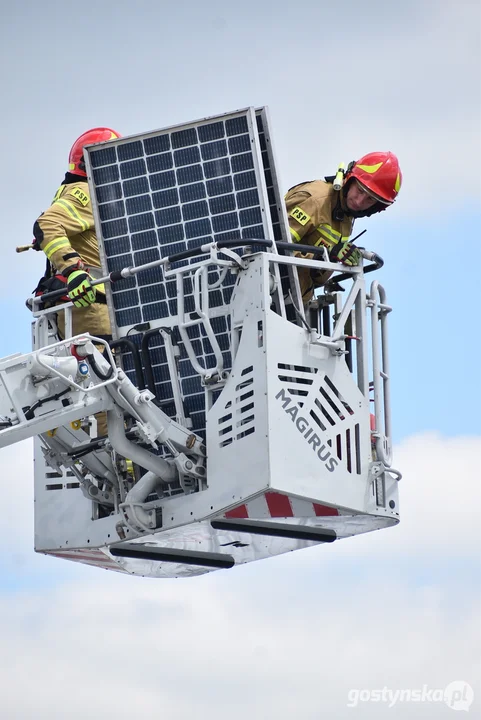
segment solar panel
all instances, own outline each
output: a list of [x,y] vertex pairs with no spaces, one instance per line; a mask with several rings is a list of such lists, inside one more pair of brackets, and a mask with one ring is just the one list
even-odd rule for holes
[[[268,118],[264,108],[243,110],[153,132],[127,137],[86,148],[85,156],[104,273],[147,263],[215,241],[245,238],[283,239],[282,219],[278,210],[281,202],[268,130]],[[150,329],[165,327],[180,352],[177,365],[184,404],[196,432],[202,431],[205,425],[204,391],[199,377],[188,358],[178,331],[176,279],[165,277],[161,266],[142,272],[107,289],[114,338],[125,336],[140,342],[135,326],[148,323]],[[209,302],[213,316],[212,325],[223,354],[225,367],[230,369],[229,336],[229,303],[235,278],[228,273],[223,282],[209,292]],[[174,414],[173,393],[164,340],[154,333],[148,344],[156,395],[164,403],[166,412]],[[188,330],[195,352],[202,366],[208,368],[214,364],[213,349],[201,326],[195,325]],[[194,312],[194,298],[191,278],[184,277],[185,312]],[[134,381],[132,356],[125,355],[124,361],[126,370]],[[219,280],[219,270],[213,267],[208,270],[210,283]],[[189,259],[178,262],[184,265],[194,261]]]

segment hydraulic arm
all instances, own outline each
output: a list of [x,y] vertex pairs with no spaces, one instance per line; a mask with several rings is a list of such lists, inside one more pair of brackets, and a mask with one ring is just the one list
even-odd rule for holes
[[[69,468],[82,485],[89,498],[99,503],[118,504],[129,495],[119,488],[119,470],[111,460],[117,455],[124,463],[127,458],[149,472],[132,495],[136,502],[145,500],[149,490],[163,482],[197,483],[205,479],[205,450],[202,439],[170,418],[153,401],[155,396],[148,390],[140,390],[134,386],[122,369],[117,366],[107,343],[99,338],[83,335],[50,345],[27,354],[10,356],[0,363],[0,448],[34,436],[41,436],[45,460],[52,469]],[[88,418],[102,411],[107,411],[109,438],[93,438],[80,427]],[[168,460],[161,456],[164,447],[168,452]],[[142,496],[141,487],[147,493]]]

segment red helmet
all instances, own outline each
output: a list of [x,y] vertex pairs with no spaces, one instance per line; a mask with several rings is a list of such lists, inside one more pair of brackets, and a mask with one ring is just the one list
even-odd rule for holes
[[89,130],[83,133],[73,144],[69,155],[69,172],[86,177],[85,166],[83,159],[83,149],[85,145],[109,140],[121,137],[119,133],[109,128],[101,127],[97,127]]
[[401,187],[402,181],[402,175],[397,157],[392,152],[373,152],[364,156],[349,166],[345,178],[346,182],[351,178],[355,178],[360,184],[380,202],[386,205],[393,203]]

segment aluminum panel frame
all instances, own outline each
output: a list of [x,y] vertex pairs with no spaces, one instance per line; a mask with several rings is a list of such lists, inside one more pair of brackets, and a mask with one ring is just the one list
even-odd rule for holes
[[[216,177],[229,178],[242,175],[250,170],[255,174],[255,189],[258,194],[258,205],[249,207],[260,209],[262,230],[265,239],[273,238],[273,228],[271,219],[255,109],[252,107],[183,124],[179,124],[147,133],[137,134],[85,147],[85,160],[92,201],[92,205],[99,244],[102,269],[105,274],[114,269],[121,269],[112,265],[112,259],[133,256],[144,251],[134,245],[131,237],[149,231],[157,231],[163,227],[183,226],[190,221],[183,216],[179,222],[172,225],[159,226],[156,219],[155,226],[142,230],[132,230],[133,225],[122,224],[124,231],[113,229],[112,224],[120,220],[129,220],[135,217],[139,218],[149,213],[157,215],[163,208],[155,208],[153,203],[149,211],[130,213],[126,210],[121,214],[120,203],[141,197],[141,192],[137,195],[127,196],[125,186],[129,180],[149,179],[153,176],[164,175],[169,172],[176,173],[175,185],[170,188],[178,191],[180,187],[192,186],[212,180]],[[210,140],[203,142],[199,138],[196,145],[174,148],[171,141],[172,136],[176,137],[181,133],[187,133],[221,123],[227,128],[227,123],[242,119],[246,120],[248,133],[242,132],[230,135],[225,134],[220,140],[228,141],[249,135],[250,149],[245,151],[231,153],[230,144],[225,156],[220,159],[251,155],[252,165],[248,170],[234,169],[231,165],[228,173],[211,177],[205,173],[205,167],[216,160],[203,158],[200,150],[197,164],[169,166],[170,170],[149,171],[131,178],[123,177],[121,165],[130,164],[123,156],[119,157],[122,148],[137,143],[143,143],[143,156],[132,160],[145,160],[191,148],[204,148],[215,141]],[[170,306],[167,314],[160,318],[147,319],[145,312],[139,313],[137,320],[129,323],[119,324],[118,319],[119,313],[115,306],[115,294],[140,289],[136,278],[130,278],[118,285],[118,290],[107,287],[108,305],[114,340],[132,330],[133,326],[141,322],[149,322],[151,328],[166,326],[171,328],[176,324],[175,319],[176,314]],[[179,170],[191,168],[201,164],[204,174],[202,180],[179,184]],[[160,138],[169,138],[168,150],[147,156],[145,141],[153,143]],[[190,245],[185,235],[182,240],[148,246],[145,250],[159,250],[159,258],[163,247],[177,245],[182,251],[181,243],[185,242],[186,247],[196,247],[195,243]],[[230,230],[217,231],[213,228],[212,233],[202,236],[203,243],[216,239],[220,235],[233,234]],[[99,153],[104,153],[108,150],[115,159],[104,165],[97,164],[103,160],[96,160]],[[110,188],[118,197],[107,199],[101,197],[99,202],[99,188]],[[112,181],[100,182],[100,175],[95,171],[106,170],[113,169]],[[180,201],[176,205],[168,205],[166,210],[197,204],[197,201]],[[239,223],[237,229],[239,236],[248,237],[245,231],[253,225]],[[108,209],[109,204],[113,213],[120,213],[114,218],[102,217],[102,207]],[[158,304],[155,300],[148,303],[139,300],[138,304],[127,305],[127,309],[144,308],[146,304]],[[149,184],[149,189],[142,193],[144,197],[162,193],[162,190],[154,190]],[[119,247],[111,249],[113,240],[123,241],[124,251],[120,252]],[[232,193],[238,195],[243,191],[233,184]],[[214,215],[209,207],[209,213],[196,219],[210,218]],[[167,293],[160,301],[173,300]],[[237,207],[235,212],[239,215],[243,208]],[[156,274],[158,279],[163,273],[160,269]],[[145,287],[157,286],[158,282],[152,281],[151,285]],[[120,234],[107,237],[112,231]],[[143,264],[140,262],[127,263],[127,265]],[[197,241],[200,237],[191,237],[190,240]],[[213,196],[205,196],[204,199],[212,200]],[[113,180],[115,169],[119,170]],[[228,302],[224,304],[226,314]],[[167,254],[174,254],[171,248]],[[151,222],[150,218],[146,218],[145,222]],[[215,147],[212,152],[218,152]],[[165,278],[159,281],[165,283]],[[111,248],[105,246],[110,243]]]

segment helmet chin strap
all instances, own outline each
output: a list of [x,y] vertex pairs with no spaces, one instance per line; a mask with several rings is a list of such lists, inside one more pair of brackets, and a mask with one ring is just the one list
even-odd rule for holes
[[361,213],[357,213],[355,216],[353,212],[353,217],[369,217],[374,214],[384,211],[389,206],[379,202],[376,203],[376,204],[367,210]]

